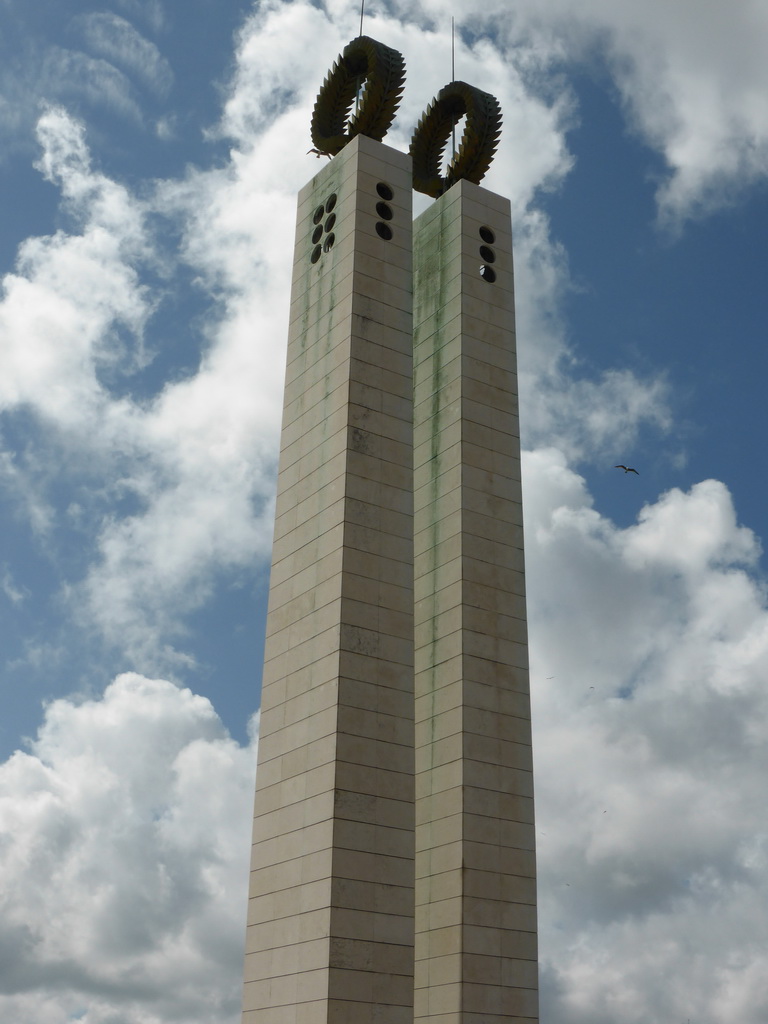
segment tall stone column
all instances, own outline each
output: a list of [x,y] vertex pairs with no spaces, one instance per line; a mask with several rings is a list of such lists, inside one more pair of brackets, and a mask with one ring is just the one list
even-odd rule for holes
[[414,226],[414,329],[416,852],[415,1021],[433,1024],[537,1024],[537,945],[533,797],[511,238],[509,202],[467,181],[460,181],[419,217]]
[[299,198],[279,476],[263,682],[242,1024],[413,1024],[413,640],[411,159],[359,135],[301,191]]

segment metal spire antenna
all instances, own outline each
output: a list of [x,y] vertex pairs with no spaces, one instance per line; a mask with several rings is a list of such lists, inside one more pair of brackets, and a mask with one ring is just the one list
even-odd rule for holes
[[[454,18],[452,15],[451,22],[451,82],[455,82],[455,47]],[[455,158],[456,152],[456,140],[455,123],[452,129],[452,157]]]
[[[361,76],[358,82],[355,100],[355,116],[357,116],[359,112],[361,91],[362,84],[365,76]],[[365,0],[361,0],[361,11],[359,36],[362,37],[363,33],[363,25]]]

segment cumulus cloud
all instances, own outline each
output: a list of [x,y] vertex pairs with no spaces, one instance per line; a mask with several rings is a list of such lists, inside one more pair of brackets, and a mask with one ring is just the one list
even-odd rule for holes
[[668,168],[657,190],[661,222],[677,228],[688,217],[699,216],[730,202],[747,187],[764,179],[768,156],[768,114],[761,98],[768,87],[768,71],[761,51],[768,27],[768,10],[759,2],[727,6],[684,0],[671,4],[656,0],[641,4],[600,0],[523,0],[512,8],[502,0],[459,0],[448,9],[443,0],[423,0],[416,15],[408,2],[395,4],[400,17],[434,29],[452,14],[468,34],[493,37],[526,74],[529,85],[548,93],[559,80],[564,64],[585,66],[599,55],[607,65],[632,126],[664,159]]
[[[152,304],[134,266],[147,255],[140,206],[120,187],[91,169],[82,128],[60,109],[50,109],[40,120],[37,131],[44,150],[38,166],[46,178],[60,186],[67,212],[84,222],[81,234],[59,231],[51,236],[29,239],[20,247],[15,270],[3,278],[0,317],[5,369],[0,382],[0,409],[9,412],[32,409],[49,427],[78,438],[80,445],[87,437],[97,443],[94,421],[103,416],[111,400],[102,378],[119,367],[129,369],[141,364],[143,329]],[[114,407],[124,414],[124,406],[118,401]]]
[[759,979],[767,973],[765,921],[750,908],[763,905],[767,894],[763,750],[768,734],[768,703],[764,683],[768,669],[768,601],[755,571],[761,548],[752,532],[738,524],[729,492],[720,481],[704,481],[685,493],[674,489],[643,509],[634,525],[620,529],[596,512],[582,478],[570,471],[561,452],[542,449],[525,457],[530,636],[533,674],[544,1002],[548,1019],[561,1024],[611,1024],[618,1018],[636,1024],[653,1019],[691,1019],[723,1024],[737,1018],[756,1024],[766,1018],[766,992]]
[[[139,661],[174,655],[164,634],[177,635],[181,616],[205,597],[217,572],[266,552],[271,534],[271,499],[282,388],[285,302],[265,308],[263,291],[254,291],[247,267],[258,276],[260,261],[245,255],[256,231],[270,232],[268,200],[256,202],[256,186],[233,175],[229,188],[214,175],[193,191],[196,201],[203,187],[211,193],[205,230],[190,216],[186,246],[201,275],[222,256],[221,273],[206,284],[213,296],[225,284],[226,298],[218,315],[212,314],[210,346],[195,374],[168,384],[150,400],[133,400],[121,385],[148,362],[143,333],[159,299],[143,281],[161,262],[154,235],[147,226],[148,206],[92,168],[82,126],[60,109],[52,109],[39,121],[40,171],[60,188],[73,229],[23,243],[14,273],[6,276],[0,318],[7,366],[0,388],[0,407],[11,413],[29,409],[39,418],[53,452],[46,470],[52,478],[61,467],[61,447],[67,451],[67,473],[100,471],[103,480],[89,501],[96,520],[96,560],[83,582],[72,581],[70,596],[81,605],[82,617]],[[40,478],[39,466],[24,473],[17,460],[8,462],[8,475],[20,494],[39,495],[29,481]],[[130,495],[141,511],[117,518],[110,511],[116,497]],[[176,216],[167,197],[158,204],[166,217]],[[267,258],[261,286],[270,289],[270,264]],[[254,208],[254,225],[243,215],[249,204]],[[217,232],[215,253],[204,245]]]
[[89,1024],[110,1024],[119,1004],[121,1020],[155,1024],[179,1021],[212,1024],[235,1019],[239,998],[255,747],[241,748],[228,737],[209,701],[166,682],[126,673],[113,681],[98,700],[52,702],[29,753],[18,752],[0,768],[0,843],[3,849],[2,914],[0,918],[0,1015],[19,1024],[62,1024],[77,1018]]
[[[768,603],[754,572],[760,548],[753,534],[738,524],[728,490],[716,480],[668,493],[644,508],[635,523],[621,530],[595,510],[585,484],[556,449],[541,449],[525,457],[527,544],[538,807],[543,1013],[554,1024],[613,1024],[618,1016],[632,1024],[689,1014],[709,1024],[758,1023],[766,1018],[766,876],[768,849],[763,821],[763,752],[768,734]],[[78,1008],[90,1024],[107,1024],[119,1004],[128,1018],[156,1023],[236,1021],[253,755],[228,739],[208,701],[163,681],[127,674],[112,682],[102,699],[52,703],[30,754],[18,753],[0,769],[0,806],[5,834],[14,836],[4,859],[7,885],[0,943],[13,951],[0,1004],[10,1020],[60,1023]]]
[[[313,157],[295,160],[297,134],[304,132],[315,93],[337,45],[338,28],[325,12],[308,3],[262,5],[244,25],[220,133],[232,141],[229,162],[214,170],[190,169],[184,178],[159,183],[153,195],[137,196],[92,168],[82,125],[60,110],[49,111],[39,124],[42,173],[60,187],[72,228],[23,243],[15,273],[7,277],[1,313],[11,342],[11,371],[0,392],[8,408],[33,410],[53,428],[59,449],[63,430],[69,436],[68,462],[85,451],[104,477],[89,510],[95,555],[81,580],[69,579],[66,590],[81,620],[127,653],[136,667],[154,671],[183,661],[183,617],[208,597],[221,576],[267,554],[280,408],[296,190],[315,168]],[[490,186],[509,193],[514,203],[520,287],[520,333],[537,339],[521,367],[523,383],[545,397],[528,423],[531,441],[546,435],[560,444],[569,436],[571,457],[595,456],[618,431],[628,443],[644,423],[667,427],[666,394],[659,382],[642,381],[623,371],[574,385],[566,371],[569,357],[558,313],[559,297],[567,286],[567,263],[550,237],[547,219],[531,205],[538,187],[556,185],[571,167],[563,137],[572,109],[567,88],[552,89],[546,100],[527,89],[519,64],[487,38],[458,48],[468,79],[484,77],[499,95],[509,120]],[[145,339],[158,305],[181,268],[191,271],[210,309],[203,325],[199,366],[152,395],[133,399],[129,381],[152,357]],[[390,141],[406,149],[412,127],[445,78],[418,58],[424,34],[414,25],[379,16],[369,28],[403,50],[410,70],[406,100]],[[171,226],[179,241],[175,258],[160,240],[158,225]],[[431,29],[430,46],[450,54],[449,34]],[[115,516],[114,501],[128,497],[136,511]],[[310,63],[288,59],[298,45]]]
[[[527,408],[524,477],[539,814],[544,1018],[555,1024],[646,1024],[650,1020],[761,1024],[766,1021],[766,834],[762,826],[768,617],[756,536],[740,525],[727,487],[714,479],[660,496],[622,529],[601,514],[577,468],[582,461],[631,444],[641,429],[669,430],[674,399],[663,377],[641,379],[618,366],[593,379],[580,373],[561,318],[569,264],[536,200],[540,190],[557,188],[572,168],[566,137],[578,114],[562,68],[597,52],[608,63],[634,127],[669,163],[658,201],[671,220],[709,209],[759,174],[766,134],[759,96],[766,68],[755,56],[761,13],[747,3],[706,17],[729,19],[716,50],[688,3],[499,2],[424,0],[371,12],[365,31],[403,50],[409,74],[403,106],[388,140],[403,150],[425,105],[449,77],[451,12],[464,30],[457,42],[457,73],[496,92],[506,113],[505,134],[487,185],[513,198],[522,391]],[[218,137],[230,147],[220,164],[133,191],[93,165],[83,124],[60,108],[47,109],[38,125],[40,173],[61,191],[61,228],[23,243],[0,304],[4,360],[0,405],[8,421],[35,420],[35,452],[0,453],[0,473],[42,537],[62,519],[55,486],[83,480],[79,515],[83,556],[63,589],[77,623],[104,636],[133,665],[184,666],[184,623],[227,575],[265,564],[269,549],[296,190],[317,168],[307,137],[308,113],[328,65],[359,24],[356,4],[261,3],[243,25]],[[113,1024],[118,1013],[133,1024],[222,1024],[237,1017],[253,753],[230,741],[208,702],[162,681],[125,673],[99,699],[55,701],[32,748],[0,766],[6,879],[0,946],[6,952],[0,1015],[21,1024]],[[101,89],[130,116],[140,116],[125,70],[160,89],[169,83],[157,51],[122,19],[99,13],[86,22],[98,60],[55,53],[70,80]],[[154,320],[185,274],[207,312],[183,331],[194,357],[151,387],[137,379],[166,341]],[[161,24],[159,4],[121,0],[122,12]],[[10,565],[0,580],[6,598],[20,604],[26,591]]]
[[662,215],[669,221],[690,214],[700,214],[732,200],[734,193],[764,178],[768,159],[768,113],[758,99],[768,86],[768,76],[760,45],[768,30],[768,12],[762,4],[746,3],[731,11],[712,3],[703,12],[693,3],[674,6],[657,3],[621,12],[617,22],[613,52],[615,76],[626,105],[641,133],[666,156],[671,173],[658,192]]

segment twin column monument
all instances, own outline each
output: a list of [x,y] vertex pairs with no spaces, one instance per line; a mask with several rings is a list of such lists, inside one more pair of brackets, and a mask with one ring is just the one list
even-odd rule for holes
[[[348,45],[322,86],[311,124],[315,148],[334,158],[299,193],[283,418],[262,694],[242,1024],[537,1024],[537,940],[533,798],[510,214],[509,201],[478,186],[493,157],[501,123],[496,99],[458,81],[446,87],[422,117],[407,155],[381,143],[394,116],[405,76],[400,54],[362,36]],[[444,176],[439,166],[451,132],[466,117],[461,143]],[[413,223],[412,188],[437,198]],[[356,113],[349,115],[364,82]]]

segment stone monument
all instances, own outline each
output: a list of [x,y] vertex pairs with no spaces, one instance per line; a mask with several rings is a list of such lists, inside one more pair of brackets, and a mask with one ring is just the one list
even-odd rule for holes
[[[383,144],[402,90],[404,63],[397,52],[363,36],[349,44],[323,84],[312,120],[315,150],[333,157],[299,194],[279,474],[263,680],[242,1024],[538,1024],[534,828],[510,217],[509,202],[479,186],[499,138],[500,112],[494,98],[461,82],[450,83],[426,110],[407,155]],[[463,139],[444,175],[440,163],[452,128],[466,116]],[[413,187],[437,199],[413,224]]]

